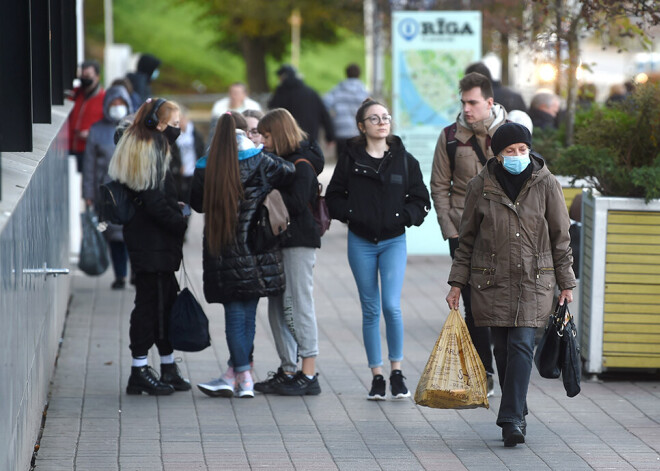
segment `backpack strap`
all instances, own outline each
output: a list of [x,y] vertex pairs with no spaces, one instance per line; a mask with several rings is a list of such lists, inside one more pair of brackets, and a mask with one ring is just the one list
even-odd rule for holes
[[[469,141],[473,149],[477,155],[483,167],[487,164],[487,159],[482,150],[477,140],[476,135],[473,134]],[[489,146],[488,142],[487,143]]]
[[457,126],[455,122],[453,124],[444,128],[444,131],[446,139],[446,151],[448,155],[449,159],[450,167],[452,176],[455,168],[455,159],[457,147],[458,144],[455,135],[457,130]]

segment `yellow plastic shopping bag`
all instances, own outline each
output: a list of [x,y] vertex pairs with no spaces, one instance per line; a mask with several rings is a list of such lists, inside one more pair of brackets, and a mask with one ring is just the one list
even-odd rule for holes
[[459,311],[453,309],[449,315],[426,365],[417,387],[414,398],[417,404],[433,408],[450,409],[465,409],[483,407],[488,408],[486,371],[473,345],[466,325]]

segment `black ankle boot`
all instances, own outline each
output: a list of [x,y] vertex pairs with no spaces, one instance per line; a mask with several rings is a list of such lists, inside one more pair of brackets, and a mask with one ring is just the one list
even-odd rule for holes
[[182,377],[180,371],[175,363],[169,364],[161,364],[161,376],[160,378],[161,382],[171,385],[176,391],[186,391],[191,389],[191,385],[187,380]]
[[168,395],[174,393],[174,388],[169,384],[164,383],[160,381],[154,369],[148,366],[144,366],[142,367],[132,367],[126,390],[127,394],[141,394],[144,392],[150,395]]

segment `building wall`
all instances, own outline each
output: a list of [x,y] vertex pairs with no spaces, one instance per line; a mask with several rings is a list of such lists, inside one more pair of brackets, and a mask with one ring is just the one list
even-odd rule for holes
[[67,276],[52,276],[24,274],[25,269],[44,268],[69,268],[69,225],[66,122],[70,105],[52,107],[52,124],[33,124],[34,148],[32,152],[2,153],[2,197],[0,207],[0,470],[28,470],[35,442],[38,436],[49,387],[49,381],[54,368],[68,302],[70,284]]

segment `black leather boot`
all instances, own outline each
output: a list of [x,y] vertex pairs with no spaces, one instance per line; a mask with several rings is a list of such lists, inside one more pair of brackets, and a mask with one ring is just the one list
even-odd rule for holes
[[168,395],[174,393],[174,388],[169,384],[164,383],[160,381],[155,370],[147,365],[142,367],[132,367],[126,390],[127,394],[141,394],[144,392],[150,395]]
[[161,364],[161,376],[160,378],[161,382],[171,385],[176,391],[186,391],[191,389],[191,385],[187,380],[182,377],[180,371],[178,367],[174,362],[170,364]]

